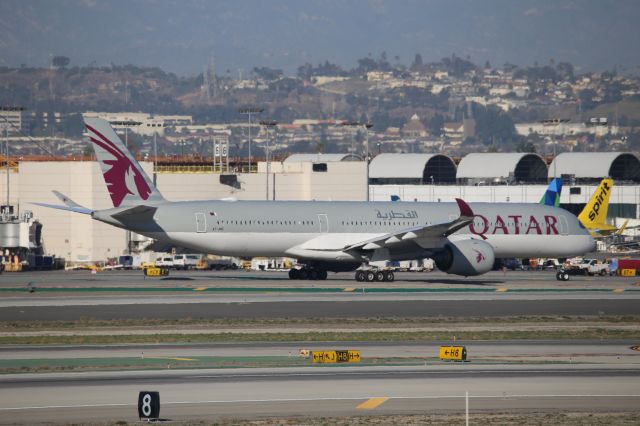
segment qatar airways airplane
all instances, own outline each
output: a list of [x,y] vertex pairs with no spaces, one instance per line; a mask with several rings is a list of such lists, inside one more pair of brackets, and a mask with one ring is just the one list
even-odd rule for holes
[[569,257],[583,254],[595,249],[595,242],[574,215],[562,209],[538,204],[494,203],[467,203],[460,199],[450,203],[385,202],[259,201],[230,201],[224,200],[172,202],[164,199],[106,120],[95,118],[85,118],[85,124],[114,207],[103,210],[94,210],[81,206],[56,192],[64,205],[38,204],[44,206],[91,215],[93,219],[135,232],[166,243],[206,253],[244,257],[271,256],[296,258],[300,264],[289,272],[290,279],[326,279],[328,271],[356,271],[357,281],[394,281],[394,272],[367,268],[369,262],[384,260],[404,260],[433,258],[437,267],[447,273],[468,276],[479,275],[490,271],[496,257]]

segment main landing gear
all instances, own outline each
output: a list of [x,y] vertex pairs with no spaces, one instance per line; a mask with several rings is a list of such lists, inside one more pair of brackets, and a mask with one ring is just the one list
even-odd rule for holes
[[356,270],[355,277],[356,281],[361,282],[393,282],[395,278],[394,272],[389,270],[384,271],[380,270],[368,269],[370,270]]
[[313,268],[304,267],[300,269],[296,268],[290,269],[288,275],[290,280],[326,280],[328,275],[326,270]]

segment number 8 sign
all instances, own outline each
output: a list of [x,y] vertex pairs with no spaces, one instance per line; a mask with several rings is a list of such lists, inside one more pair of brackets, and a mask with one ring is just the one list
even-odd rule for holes
[[140,419],[158,419],[160,412],[160,399],[159,392],[153,391],[140,391],[138,399],[138,414]]

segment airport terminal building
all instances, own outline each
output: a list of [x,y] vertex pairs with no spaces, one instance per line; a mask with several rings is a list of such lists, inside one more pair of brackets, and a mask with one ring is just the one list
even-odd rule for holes
[[[370,201],[389,201],[393,198],[408,202],[449,202],[459,197],[469,202],[491,202],[538,203],[544,193],[549,180],[556,176],[565,178],[560,205],[577,214],[594,192],[601,178],[608,176],[615,181],[609,208],[610,223],[620,224],[622,219],[631,218],[631,224],[638,223],[640,199],[640,159],[633,153],[562,153],[550,162],[537,154],[523,153],[473,153],[457,159],[440,154],[379,154],[367,165],[360,157],[347,154],[315,154],[293,155],[281,162],[259,162],[257,173],[213,172],[212,168],[192,166],[168,168],[158,167],[156,175],[158,189],[169,200],[204,200],[208,199],[273,200],[364,201],[368,197]],[[112,207],[98,164],[93,161],[21,161],[10,168],[9,203],[18,207],[20,211],[31,210],[43,225],[42,236],[45,251],[72,262],[91,262],[102,261],[127,253],[129,243],[127,232],[93,220],[88,216],[36,206],[30,202],[59,203],[52,191],[59,191],[78,203],[95,210]],[[148,242],[133,235],[133,247],[142,248]],[[153,162],[141,162],[142,167],[149,175],[153,176]],[[0,185],[0,200],[6,203],[7,185]],[[6,169],[0,170],[0,182],[6,182]]]

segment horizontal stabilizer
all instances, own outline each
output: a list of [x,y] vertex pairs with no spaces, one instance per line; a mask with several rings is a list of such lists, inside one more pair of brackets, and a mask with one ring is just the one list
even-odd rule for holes
[[33,202],[29,204],[31,204],[44,207],[73,212],[83,214],[91,214],[95,211],[78,205],[77,207],[66,205],[56,205],[44,203]]
[[64,206],[44,203],[40,203],[34,202],[30,204],[51,208],[68,211],[84,214],[92,214],[93,210],[82,206],[72,200],[63,194],[57,191],[53,190],[54,195],[61,201],[64,203]]

